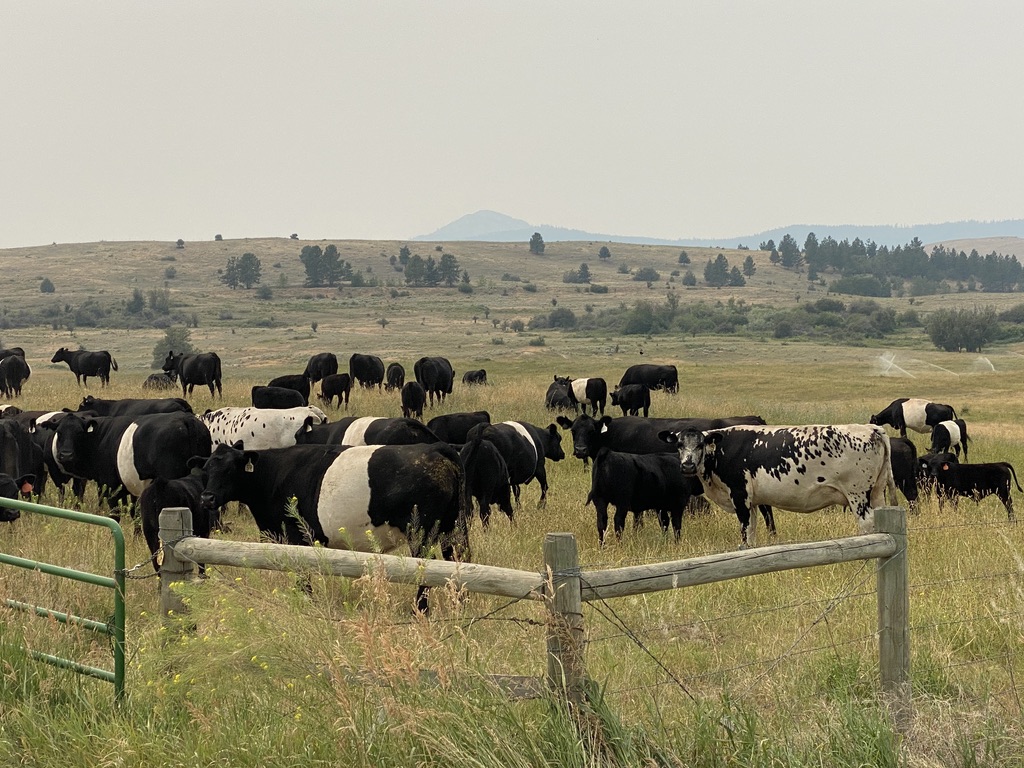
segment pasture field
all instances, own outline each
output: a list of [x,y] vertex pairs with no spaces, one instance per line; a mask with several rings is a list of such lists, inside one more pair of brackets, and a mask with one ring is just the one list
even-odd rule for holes
[[[157,765],[305,766],[314,765],[540,765],[959,766],[1024,764],[1021,688],[1024,677],[1024,527],[1008,523],[1002,505],[990,499],[941,510],[929,499],[910,520],[911,644],[914,717],[905,735],[896,734],[879,693],[874,572],[871,562],[789,572],[584,606],[587,670],[600,689],[599,717],[593,730],[578,737],[564,712],[549,700],[510,701],[486,680],[490,674],[543,675],[545,613],[539,604],[434,591],[429,621],[411,615],[412,588],[367,578],[351,581],[313,574],[312,598],[288,575],[223,568],[184,589],[196,630],[180,635],[161,626],[156,579],[131,579],[128,584],[128,706],[115,711],[110,686],[34,663],[14,648],[19,644],[109,667],[108,649],[81,634],[0,607],[0,764],[44,766]],[[755,413],[776,424],[863,422],[896,397],[920,396],[951,404],[970,425],[972,461],[1009,461],[1024,470],[1024,355],[1004,347],[983,358],[906,346],[891,361],[915,378],[878,375],[890,365],[883,349],[758,342],[714,337],[644,339],[645,356],[621,340],[549,335],[545,347],[502,348],[433,319],[430,337],[367,328],[352,335],[305,329],[196,329],[193,339],[200,349],[225,350],[225,404],[247,404],[250,386],[301,368],[309,351],[372,351],[410,367],[417,356],[447,352],[458,372],[486,366],[492,385],[457,389],[448,401],[427,414],[487,409],[495,421],[513,418],[548,425],[542,398],[553,373],[605,376],[611,384],[634,362],[675,362],[680,368],[680,394],[654,393],[651,416],[717,416]],[[598,548],[587,470],[572,457],[549,467],[549,505],[538,511],[536,484],[526,485],[514,525],[500,515],[486,532],[475,519],[470,532],[474,562],[540,571],[543,534],[568,530],[578,537],[584,570],[732,551],[739,542],[738,522],[720,510],[686,519],[678,545],[650,523]],[[109,533],[28,514],[0,531],[3,551],[97,572],[110,572]],[[83,394],[65,368],[46,363],[66,332],[4,333],[6,344],[24,340],[34,372],[18,405],[25,408],[75,407]],[[110,614],[109,593],[5,568],[0,574],[1,595],[98,618]],[[122,366],[103,396],[139,396],[157,332],[76,331],[85,348],[111,348]],[[806,515],[777,511],[778,544],[856,535],[853,513],[835,509]],[[399,415],[398,396],[357,389],[350,414]],[[256,540],[257,532],[247,512],[231,509],[223,539]],[[149,574],[145,544],[128,523],[128,563]],[[192,401],[196,411],[220,405],[198,389]],[[922,452],[924,437],[910,433]],[[98,511],[92,495],[84,508]]]

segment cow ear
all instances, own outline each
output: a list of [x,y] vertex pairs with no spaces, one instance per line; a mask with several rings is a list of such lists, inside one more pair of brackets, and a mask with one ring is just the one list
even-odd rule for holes
[[244,450],[244,442],[241,440],[236,440],[231,446],[233,449],[241,451]]
[[572,422],[564,416],[559,415],[556,420],[559,425],[564,429],[570,429],[572,425]]
[[704,441],[706,445],[711,445],[716,447],[722,440],[725,436],[720,432],[709,432],[711,433],[706,433]]
[[198,456],[192,456],[187,462],[186,466],[191,470],[201,469],[204,465],[206,461],[206,457]]
[[557,382],[559,377],[556,375],[554,375],[553,379],[556,383]]
[[557,438],[558,436],[558,427],[553,423],[548,425],[548,431],[550,435]]
[[659,439],[666,443],[674,445],[678,444],[678,435],[674,432],[670,430],[663,430],[658,433]]

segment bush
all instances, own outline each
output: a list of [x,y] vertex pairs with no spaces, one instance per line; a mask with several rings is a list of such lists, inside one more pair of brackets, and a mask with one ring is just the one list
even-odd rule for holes
[[534,293],[538,290],[536,285],[532,283],[525,283],[522,287],[523,290],[527,292]]
[[590,284],[589,289],[588,289],[590,293],[599,294],[607,294],[609,290],[608,286],[604,285],[596,284]]
[[471,284],[465,283],[461,283],[458,287],[458,291],[463,294],[473,294],[474,290]]
[[165,279],[174,279],[176,276],[176,269],[174,266],[170,266],[165,269],[164,274]]
[[503,337],[492,337],[491,342],[492,345],[504,345],[505,341]]
[[49,278],[43,278],[40,285],[40,291],[43,293],[55,293],[55,286]]
[[644,267],[636,270],[633,274],[632,278],[634,281],[647,282],[651,282],[660,281],[661,277],[657,270],[652,267]]
[[255,294],[256,298],[260,300],[271,300],[273,297],[273,289],[269,286],[263,285],[256,289]]
[[535,347],[542,347],[546,345],[545,340],[543,336],[540,336],[532,338],[528,341],[528,346]]

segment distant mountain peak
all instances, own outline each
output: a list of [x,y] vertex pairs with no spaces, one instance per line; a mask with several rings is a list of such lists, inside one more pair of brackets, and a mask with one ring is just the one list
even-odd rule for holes
[[497,212],[489,210],[481,210],[474,213],[467,214],[429,234],[417,236],[413,240],[439,241],[446,240],[487,240],[496,233],[500,233],[525,229],[531,226],[528,222]]

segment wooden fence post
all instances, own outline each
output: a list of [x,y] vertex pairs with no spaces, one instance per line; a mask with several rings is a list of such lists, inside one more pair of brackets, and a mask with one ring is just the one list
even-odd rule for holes
[[549,687],[563,693],[572,707],[577,708],[584,703],[586,674],[583,657],[584,631],[583,627],[581,582],[577,540],[571,533],[547,533],[543,545],[544,563],[552,589],[547,599],[550,616],[547,633],[547,679]]
[[162,508],[159,517],[159,537],[162,543],[163,558],[160,573],[160,614],[165,618],[172,614],[179,615],[185,613],[187,609],[183,601],[171,588],[172,583],[192,581],[193,576],[193,562],[179,558],[173,548],[166,545],[171,542],[176,542],[184,537],[193,535],[192,511],[185,507]]
[[880,676],[883,693],[891,695],[896,706],[895,713],[898,727],[907,726],[910,713],[909,566],[907,554],[907,528],[905,511],[898,507],[882,507],[874,509],[875,532],[890,534],[895,540],[898,548],[891,557],[877,559],[878,624]]

